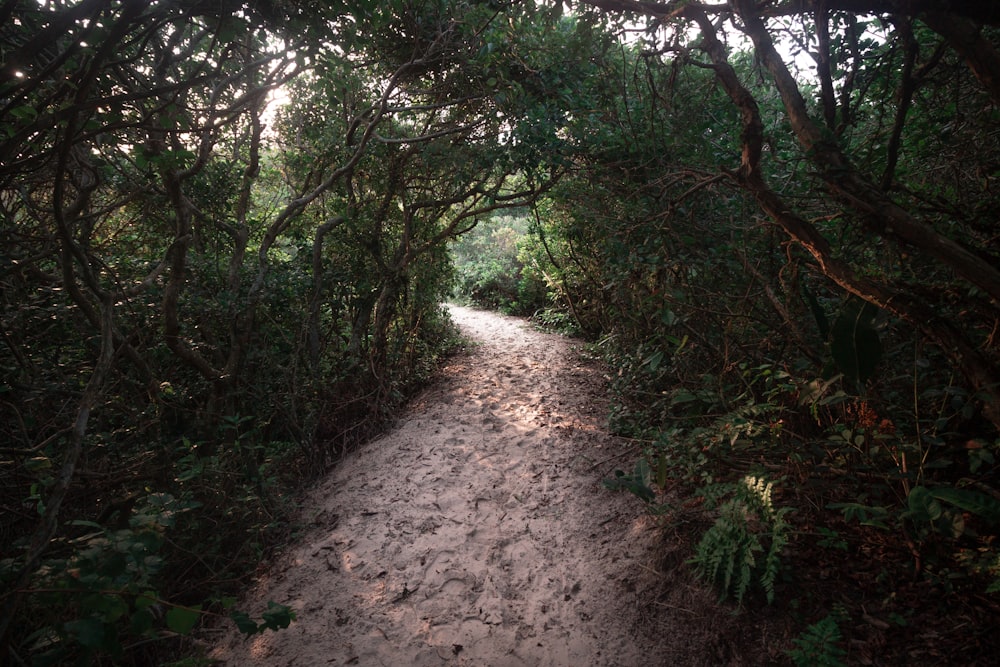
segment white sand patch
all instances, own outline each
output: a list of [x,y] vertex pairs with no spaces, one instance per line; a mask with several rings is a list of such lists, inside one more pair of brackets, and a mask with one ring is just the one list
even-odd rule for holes
[[[689,655],[678,662],[676,650],[691,651],[681,625],[666,634],[646,617],[663,582],[656,574],[657,534],[634,497],[610,492],[599,484],[614,466],[631,465],[632,457],[615,458],[626,446],[608,434],[603,424],[607,408],[600,371],[580,358],[569,339],[536,331],[520,320],[454,306],[453,318],[478,345],[449,362],[445,378],[414,399],[393,431],[350,454],[303,502],[303,511],[316,526],[251,592],[241,608],[258,613],[269,599],[292,606],[299,617],[288,629],[245,640],[233,631],[218,642],[211,655],[228,665],[385,665],[568,666],[684,664],[718,664],[719,656]],[[679,618],[705,626],[705,614],[684,609]]]

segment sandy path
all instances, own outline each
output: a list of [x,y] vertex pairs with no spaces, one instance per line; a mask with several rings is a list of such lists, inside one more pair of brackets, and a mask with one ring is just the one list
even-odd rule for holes
[[600,481],[618,461],[609,461],[623,448],[601,427],[606,408],[599,371],[580,360],[567,338],[536,332],[519,320],[456,307],[452,317],[479,345],[450,361],[444,379],[412,401],[395,430],[348,456],[303,504],[315,527],[254,590],[243,607],[258,613],[268,599],[291,605],[299,616],[289,629],[245,640],[230,633],[211,655],[229,665],[640,665],[660,662],[641,612],[643,591],[649,591],[655,538],[633,497],[603,490]]

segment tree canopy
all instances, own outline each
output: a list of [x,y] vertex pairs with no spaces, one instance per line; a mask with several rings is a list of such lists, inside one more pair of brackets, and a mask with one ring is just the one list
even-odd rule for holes
[[[386,424],[406,393],[428,379],[452,337],[441,304],[458,281],[480,298],[576,327],[615,369],[613,425],[646,447],[635,472],[622,472],[617,489],[683,484],[717,521],[694,557],[697,569],[742,602],[755,581],[769,600],[782,592],[777,568],[796,521],[805,539],[845,533],[860,552],[878,538],[906,553],[886,570],[981,595],[995,612],[1000,560],[994,541],[1000,513],[996,460],[1000,422],[1000,181],[1000,10],[989,2],[794,0],[772,2],[401,0],[387,2],[139,0],[8,0],[0,4],[0,276],[4,354],[0,359],[2,533],[0,634],[6,658],[45,665],[79,659],[147,662],[158,651],[178,651],[201,616],[231,613],[252,630],[288,624],[281,612],[257,622],[229,609],[232,585],[288,533],[289,489]],[[743,515],[758,513],[756,545],[769,555],[759,572],[726,546]],[[752,495],[780,478],[788,489],[774,497],[801,512],[788,517]],[[954,655],[973,660],[994,641],[979,632]],[[748,574],[720,577],[724,561]]]

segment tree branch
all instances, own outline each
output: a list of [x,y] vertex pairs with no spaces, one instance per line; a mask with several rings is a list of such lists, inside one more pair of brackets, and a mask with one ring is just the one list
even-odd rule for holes
[[[911,323],[940,348],[962,371],[971,384],[988,397],[984,402],[984,413],[995,424],[1000,425],[1000,372],[982,353],[968,342],[962,332],[938,318],[934,312],[919,301],[856,274],[849,264],[836,255],[825,237],[811,224],[793,212],[767,184],[759,170],[741,167],[735,176],[737,182],[753,194],[762,210],[813,257],[823,274],[849,292]],[[711,32],[704,37],[715,68],[733,103],[740,107],[744,122],[752,127],[743,134],[753,141],[759,121],[757,106],[749,92],[743,89],[722,50],[710,46],[718,41]],[[713,28],[706,18],[699,17],[701,27]],[[797,90],[782,92],[792,98]],[[750,20],[747,29],[754,30],[755,24]],[[744,148],[744,155],[754,151]],[[743,5],[741,10],[753,9]]]
[[981,289],[1000,302],[1000,269],[914,217],[861,175],[828,134],[813,123],[797,84],[776,49],[752,0],[734,0],[734,6],[743,21],[743,30],[752,40],[759,56],[771,75],[780,94],[789,120],[803,150],[820,170],[820,175],[834,194],[852,207],[878,221],[882,227],[872,230],[884,236],[894,236],[917,248],[946,265],[955,273]]
[[[956,50],[966,61],[971,70],[990,95],[994,103],[1000,106],[1000,53],[982,34],[981,26],[977,25],[971,20],[939,11],[929,11],[921,16],[924,23],[947,40],[950,46]],[[997,7],[1000,3],[994,2],[985,2],[981,4]]]

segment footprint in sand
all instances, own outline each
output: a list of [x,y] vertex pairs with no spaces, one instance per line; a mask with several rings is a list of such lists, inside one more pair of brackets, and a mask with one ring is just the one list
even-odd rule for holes
[[[532,330],[516,319],[455,307],[452,318],[480,343],[449,363],[448,378],[417,397],[394,430],[347,457],[303,504],[314,515],[343,517],[316,528],[250,590],[240,608],[259,615],[269,599],[292,605],[298,618],[288,629],[245,640],[232,630],[215,642],[210,656],[226,665],[464,665],[481,667],[642,665],[711,663],[689,660],[669,647],[685,629],[663,632],[645,620],[656,604],[653,585],[622,591],[621,578],[638,583],[655,570],[655,532],[635,525],[645,520],[630,497],[607,492],[599,482],[608,472],[577,462],[603,459],[621,445],[605,432],[598,416],[606,413],[600,370],[581,365],[567,339]],[[556,428],[569,419],[577,428]]]

